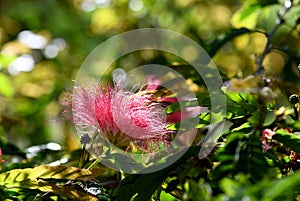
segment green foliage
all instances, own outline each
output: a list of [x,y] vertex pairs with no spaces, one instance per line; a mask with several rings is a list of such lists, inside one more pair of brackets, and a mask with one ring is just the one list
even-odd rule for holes
[[161,185],[164,180],[168,177],[168,173],[177,166],[184,162],[188,159],[193,156],[199,152],[199,147],[190,147],[189,149],[180,159],[170,166],[166,168],[159,171],[153,173],[149,173],[141,175],[130,175],[125,178],[121,183],[119,187],[115,192],[116,200],[131,200],[132,197],[134,197],[133,201],[134,200],[149,200],[152,196],[152,195]]
[[[40,1],[0,0],[0,171],[0,200],[47,200],[51,201],[70,200],[123,200],[164,200],[168,201],[183,200],[192,201],[249,200],[253,201],[300,200],[300,135],[299,104],[296,100],[289,103],[288,98],[293,94],[300,95],[300,76],[299,72],[300,48],[299,22],[300,2],[287,0],[207,1],[142,1],[134,0],[98,2],[85,0],[59,1]],[[182,59],[164,52],[140,51],[125,56],[114,63],[111,68],[122,68],[129,71],[133,66],[155,63],[168,66],[182,75],[187,81],[189,87],[195,92],[197,100],[182,100],[168,105],[165,111],[168,115],[200,105],[205,112],[182,121],[198,120],[186,127],[180,127],[180,121],[169,125],[169,129],[176,132],[179,128],[183,130],[198,129],[198,133],[192,145],[182,157],[162,170],[145,174],[127,174],[104,167],[82,149],[76,134],[70,123],[61,120],[62,107],[60,103],[69,98],[65,88],[71,88],[77,72],[85,57],[101,42],[119,33],[133,29],[146,27],[156,27],[170,29],[186,35],[202,46],[212,58],[220,72],[224,82],[214,94],[208,94],[206,84],[193,68]],[[213,143],[206,144],[210,129],[209,125],[212,118],[216,118],[218,123],[224,121],[229,125]],[[211,101],[212,95],[218,96],[222,92],[226,97],[226,109],[225,120],[217,108],[212,108]],[[22,42],[21,37],[22,33],[29,33],[41,38],[46,43],[37,48],[35,43]],[[24,61],[15,70],[13,63],[22,57],[32,58],[33,66],[29,66]],[[211,147],[205,158],[198,158],[201,147]],[[132,10],[132,3],[143,2],[141,10]],[[58,143],[63,147],[58,149],[47,146],[48,141]],[[125,156],[117,154],[110,154],[116,163]],[[215,79],[208,68],[205,73],[211,81]],[[154,95],[169,94],[160,88]],[[51,47],[58,50],[51,55]],[[215,109],[215,113],[209,112]]]
[[[48,166],[42,165],[33,168],[15,169],[1,173],[0,176],[1,181],[0,184],[2,190],[4,194],[18,193],[27,189],[36,190],[35,193],[40,192],[45,194],[49,193],[60,196],[75,200],[98,200],[96,197],[92,196],[86,192],[78,190],[75,185],[69,185],[70,181],[74,182],[95,177],[103,173],[103,169],[99,169],[85,170],[73,167],[57,166]],[[65,182],[69,180],[69,183]]]
[[253,185],[248,181],[246,176],[242,174],[235,177],[235,179],[231,179],[227,178],[221,181],[221,186],[225,193],[225,195],[220,197],[220,199],[225,198],[229,200],[240,200],[244,199],[257,200],[269,201],[274,200],[294,200],[294,195],[299,193],[299,186],[298,188],[299,182],[298,178],[299,176],[299,172],[292,176],[289,176],[280,180],[276,179],[271,181],[267,179],[260,182],[254,185]]
[[4,74],[0,74],[0,93],[5,96],[8,97],[12,97],[14,94],[14,89],[11,85],[11,82],[9,78]]
[[288,147],[292,150],[298,153],[300,153],[300,149],[299,145],[300,141],[300,138],[287,132],[283,130],[277,130],[275,135],[274,135],[273,139],[281,143],[282,143]]

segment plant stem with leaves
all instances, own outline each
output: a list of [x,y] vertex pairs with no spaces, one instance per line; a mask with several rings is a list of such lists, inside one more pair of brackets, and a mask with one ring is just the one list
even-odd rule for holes
[[284,17],[288,11],[292,8],[292,1],[290,0],[285,0],[284,6],[278,14],[278,18],[276,21],[275,25],[271,31],[272,32],[268,33],[266,32],[265,34],[267,38],[267,42],[265,47],[260,57],[258,58],[257,63],[257,71],[255,72],[255,76],[256,75],[262,74],[264,70],[263,66],[263,62],[267,54],[271,51],[273,47],[272,48],[271,40],[280,26],[285,22]]

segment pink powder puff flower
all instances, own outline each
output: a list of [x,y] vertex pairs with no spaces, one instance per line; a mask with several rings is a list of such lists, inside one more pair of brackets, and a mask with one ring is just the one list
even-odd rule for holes
[[140,91],[136,93],[124,90],[119,87],[113,87],[107,86],[103,88],[99,86],[96,90],[85,89],[79,85],[75,85],[72,97],[73,104],[71,105],[73,114],[73,118],[75,125],[83,131],[88,131],[91,127],[96,130],[113,144],[118,147],[128,150],[134,144],[137,149],[143,151],[152,152],[157,150],[161,144],[167,145],[171,136],[174,132],[167,129],[167,124],[166,119],[163,114],[164,108],[160,103],[156,102],[154,96],[150,93],[145,93],[145,91]]
[[272,139],[272,136],[276,134],[275,133],[273,130],[269,129],[264,129],[262,133],[262,138],[271,139]]
[[263,151],[267,151],[272,148],[272,146],[268,144],[267,140],[265,139],[262,140],[262,145]]
[[[209,112],[209,110],[207,108],[198,106],[193,106],[195,107],[191,107],[183,108],[182,111],[176,111],[172,113],[167,116],[167,122],[172,123],[176,123],[188,118],[196,117],[198,115],[204,112]],[[147,86],[147,90],[157,90],[161,83],[160,79],[158,79],[153,75],[149,75],[148,77]],[[161,102],[171,103],[175,103],[179,101],[179,99],[175,97],[161,97],[157,100]],[[180,100],[185,100],[185,98],[181,98]]]
[[263,150],[266,151],[272,148],[272,147],[273,146],[269,145],[268,140],[271,140],[273,136],[274,134],[275,136],[275,132],[273,130],[269,129],[264,129],[262,132],[262,136],[261,138]]
[[[190,106],[192,107],[187,107],[182,109],[181,111],[177,111],[173,112],[167,116],[167,122],[174,123],[176,123],[189,118],[195,117],[205,112],[209,112],[208,108],[207,107],[195,106]],[[164,98],[159,98],[159,102],[160,101],[171,103],[175,103],[179,101],[177,98],[171,97],[162,97]],[[188,100],[190,99],[181,98],[181,100]]]
[[195,107],[191,107],[183,108],[183,111],[180,111],[174,112],[168,115],[167,120],[169,122],[179,122],[185,119],[195,117],[204,112],[208,112],[208,109],[204,107],[196,106]]

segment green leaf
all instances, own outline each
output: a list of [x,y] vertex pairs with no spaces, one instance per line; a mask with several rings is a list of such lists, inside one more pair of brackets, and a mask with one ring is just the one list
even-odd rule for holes
[[263,125],[264,126],[270,126],[276,119],[276,117],[273,111],[268,111],[265,117],[265,119]]
[[300,138],[282,129],[278,130],[277,130],[275,134],[272,138],[273,139],[284,144],[286,146],[290,148],[294,151],[298,153],[300,153]]
[[89,201],[99,201],[97,198],[91,195],[90,194],[80,190],[75,186],[71,186],[65,185],[64,186],[48,182],[41,181],[37,184],[39,185],[38,191],[39,190],[43,192],[51,192],[60,196],[66,197],[70,199],[80,201],[80,200]]
[[252,133],[234,132],[227,135],[225,147],[224,147],[219,150],[213,160],[220,162],[220,163],[212,172],[214,178],[218,181],[223,178],[227,176],[233,176],[237,174],[242,173],[248,175],[251,181],[256,182],[263,179],[264,172],[262,171],[267,169],[268,165],[262,150],[262,144],[258,135],[258,133]]
[[298,190],[298,194],[299,196],[300,176],[300,172],[298,172],[294,174],[280,180],[277,180],[270,183],[268,187],[265,187],[265,192],[261,200],[264,201],[283,200],[294,200],[294,196]]
[[252,116],[248,118],[248,122],[252,124],[252,125],[256,125],[259,121],[262,114],[261,115],[261,111],[256,111]]
[[84,169],[80,169],[75,167],[57,166],[52,166],[42,165],[34,168],[16,169],[6,172],[0,174],[0,186],[2,186],[2,189],[15,189],[16,192],[19,189],[35,189],[44,192],[52,192],[59,195],[69,198],[77,200],[90,200],[97,201],[98,199],[94,197],[83,191],[78,190],[75,186],[58,184],[60,182],[50,182],[54,179],[61,180],[80,180],[92,178],[96,177],[102,174],[104,170],[100,168],[91,169],[91,170]]
[[168,177],[169,173],[172,169],[176,167],[180,164],[184,162],[191,157],[197,155],[201,147],[195,146],[189,148],[185,154],[178,160],[173,164],[166,168],[159,171],[140,175],[130,175],[121,181],[121,183],[114,193],[117,201],[124,201],[131,200],[134,195],[134,200],[139,200],[143,201],[146,200],[150,200],[152,195],[161,185],[164,180]]
[[[263,124],[263,126],[270,126],[276,119],[276,117],[273,111],[267,111]],[[249,123],[253,124],[251,125],[256,125],[259,121],[261,117],[262,113],[262,112],[258,110],[249,118],[248,119]]]
[[[225,178],[221,180],[220,185],[221,188],[228,196],[238,198],[236,197],[240,197],[244,192],[244,190],[242,190],[242,186],[241,181],[236,181],[233,180],[228,178]],[[241,176],[245,178],[242,179],[244,180],[248,180],[245,177],[246,176]],[[241,175],[239,175],[239,180],[240,180]]]
[[64,179],[75,180],[80,179],[80,180],[98,176],[105,171],[102,169],[94,169],[90,170],[84,169],[80,169],[75,167],[59,166],[54,166],[43,165],[32,168],[18,169],[14,169],[10,171],[6,172],[0,174],[0,185],[7,187],[27,187],[23,185],[28,183],[28,187],[32,187],[31,182],[35,186],[38,179]]
[[7,97],[12,97],[14,95],[15,91],[12,85],[12,83],[9,77],[6,75],[2,73],[0,73],[0,94],[1,94]]
[[253,125],[248,122],[244,123],[240,126],[233,129],[232,128],[232,132],[241,131],[245,129],[248,130],[253,128]]
[[228,91],[223,88],[224,91],[227,97],[232,101],[236,103],[242,104],[243,106],[249,104],[255,106],[257,106],[258,105],[257,98],[253,95],[249,93],[243,92]]
[[298,172],[293,175],[280,179],[271,180],[267,178],[259,182],[254,185],[249,182],[248,178],[245,174],[241,174],[237,175],[234,179],[228,178],[223,179],[220,184],[221,188],[224,192],[223,199],[233,201],[242,200],[247,198],[247,200],[264,201],[270,201],[293,200],[298,200],[294,197],[299,194],[300,176],[300,172]]
[[231,23],[234,28],[240,28],[255,29],[256,27],[257,20],[261,11],[261,5],[257,4],[253,4],[255,5],[246,6],[237,11],[232,17],[231,19]]
[[[298,15],[300,11],[300,7],[298,4],[297,6],[293,6],[286,14],[284,17],[284,23],[280,25],[271,40],[272,43],[277,43],[293,29],[296,24],[297,21],[299,16]],[[276,22],[278,18],[278,14],[282,8],[284,6],[282,5],[277,4],[273,5],[267,6],[263,8],[262,13],[257,20],[258,23],[256,28],[261,28],[265,30],[266,30],[269,34],[276,24]]]
[[294,128],[296,130],[300,130],[300,123],[299,119],[298,121],[295,121],[295,120],[290,117],[292,116],[286,116],[286,120],[285,123],[287,127]]
[[0,53],[0,69],[3,68],[7,67],[9,64],[9,63],[13,61],[16,57],[15,55],[3,54]]
[[160,199],[166,201],[177,201],[177,199],[170,194],[163,191],[162,191],[160,195]]
[[249,93],[243,92],[228,91],[224,86],[222,89],[225,94],[226,94],[227,98],[227,108],[228,116],[231,118],[240,118],[253,113],[258,110],[257,109],[258,105],[257,98],[253,95]]
[[210,201],[212,197],[212,193],[210,185],[207,183],[206,183],[204,179],[200,179],[199,183],[192,180],[188,181],[188,188],[186,194],[187,199],[184,200],[202,201]]

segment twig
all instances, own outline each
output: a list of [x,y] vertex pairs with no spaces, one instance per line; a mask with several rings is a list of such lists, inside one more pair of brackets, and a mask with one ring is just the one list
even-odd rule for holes
[[78,167],[79,168],[83,168],[84,163],[84,159],[86,150],[86,144],[83,145],[83,150],[82,150],[79,162]]
[[267,54],[272,50],[271,41],[272,38],[280,26],[281,25],[285,22],[284,17],[288,11],[292,8],[292,1],[290,0],[285,0],[284,6],[278,14],[278,18],[276,21],[275,25],[270,33],[265,33],[265,34],[267,38],[267,42],[262,54],[257,61],[257,66],[258,68],[254,75],[257,75],[262,74],[264,70],[263,65],[263,61]]

